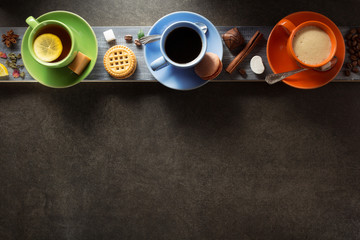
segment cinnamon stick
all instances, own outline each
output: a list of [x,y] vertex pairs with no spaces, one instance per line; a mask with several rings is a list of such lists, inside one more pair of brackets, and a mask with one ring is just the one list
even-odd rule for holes
[[263,34],[258,31],[252,36],[252,37],[245,47],[233,60],[226,69],[227,72],[231,74],[235,69],[246,57],[254,48],[262,38]]

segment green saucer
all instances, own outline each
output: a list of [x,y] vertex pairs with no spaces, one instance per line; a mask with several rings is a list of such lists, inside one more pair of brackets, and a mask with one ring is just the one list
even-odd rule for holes
[[98,51],[98,46],[96,37],[90,25],[81,17],[73,13],[65,11],[54,11],[45,14],[37,18],[37,21],[53,20],[54,19],[62,22],[72,29],[78,45],[78,50],[91,58],[91,61],[81,75],[77,75],[71,71],[68,67],[60,68],[48,68],[38,63],[30,54],[27,43],[30,32],[29,27],[26,31],[22,39],[21,52],[24,65],[31,76],[43,85],[54,88],[63,88],[72,86],[78,83],[87,77],[94,67],[97,59]]

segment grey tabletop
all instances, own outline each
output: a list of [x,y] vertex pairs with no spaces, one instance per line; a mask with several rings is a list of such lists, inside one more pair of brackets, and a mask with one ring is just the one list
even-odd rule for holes
[[[360,193],[360,147],[360,87],[359,83],[335,82],[314,90],[299,90],[282,83],[270,86],[263,82],[211,82],[195,90],[182,92],[169,89],[154,81],[148,82],[84,82],[68,89],[51,89],[36,82],[0,83],[0,239],[243,239],[247,240],[270,239],[305,239],[340,240],[359,239]],[[211,20],[215,26],[264,27],[270,28],[286,15],[297,11],[308,10],[322,13],[340,26],[359,26],[358,1],[314,1],[210,0],[165,1],[157,0],[141,1],[97,0],[93,1],[71,0],[58,1],[48,0],[0,1],[0,29],[25,28],[25,19],[31,15],[36,17],[53,10],[67,10],[79,14],[95,28],[118,26],[151,26],[161,17],[171,12],[185,10],[196,12]],[[91,80],[99,78],[91,74]]]

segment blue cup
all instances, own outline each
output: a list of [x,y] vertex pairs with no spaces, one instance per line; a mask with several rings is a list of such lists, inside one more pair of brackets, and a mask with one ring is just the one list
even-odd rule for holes
[[[199,26],[192,22],[186,21],[180,21],[172,24],[165,29],[160,38],[160,49],[162,56],[155,60],[150,64],[151,70],[156,71],[160,69],[169,65],[169,64],[174,66],[175,67],[184,69],[193,67],[195,66],[201,61],[205,54],[207,49],[207,40],[205,34],[201,29]],[[182,28],[185,27],[193,29],[200,37],[202,44],[202,46],[199,54],[196,58],[189,62],[185,63],[179,63],[175,62],[169,58],[165,50],[165,44],[167,40],[168,35],[173,31],[178,28]]]

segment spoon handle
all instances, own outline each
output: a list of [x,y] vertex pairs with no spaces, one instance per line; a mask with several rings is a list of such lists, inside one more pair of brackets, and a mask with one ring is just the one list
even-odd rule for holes
[[146,36],[139,39],[140,42],[145,45],[152,42],[157,41],[161,38],[161,35],[148,35],[150,36]]
[[265,81],[269,84],[273,84],[278,82],[290,76],[303,71],[307,70],[309,70],[305,68],[302,68],[294,70],[287,72],[280,73],[274,74],[270,74],[266,76]]

